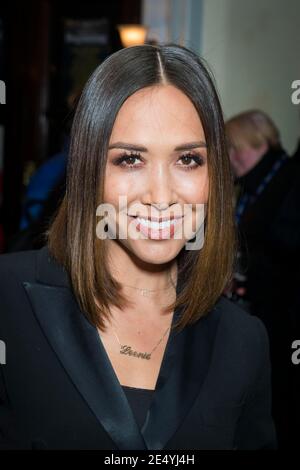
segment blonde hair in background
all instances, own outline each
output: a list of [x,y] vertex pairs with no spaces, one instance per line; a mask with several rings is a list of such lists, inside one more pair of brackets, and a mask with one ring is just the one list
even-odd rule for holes
[[249,146],[256,149],[260,148],[262,145],[267,144],[269,148],[275,149],[281,147],[280,139],[280,135],[278,130],[271,118],[267,114],[260,110],[249,110],[236,115],[227,121],[225,126],[226,130],[226,133],[229,145],[232,146],[238,150],[242,150]]

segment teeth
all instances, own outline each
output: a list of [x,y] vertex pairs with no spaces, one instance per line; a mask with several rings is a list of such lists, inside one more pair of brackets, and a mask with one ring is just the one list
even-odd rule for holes
[[158,222],[151,222],[150,220],[137,217],[137,219],[138,223],[139,223],[145,227],[148,228],[155,230],[159,230],[163,229],[168,228],[176,223],[176,219],[164,221],[160,223]]

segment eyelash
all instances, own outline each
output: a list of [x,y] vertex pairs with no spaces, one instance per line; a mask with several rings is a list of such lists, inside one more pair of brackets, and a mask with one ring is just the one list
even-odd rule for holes
[[[125,162],[132,158],[137,158],[141,160],[141,155],[138,153],[133,153],[133,152],[129,154],[124,153],[113,162],[116,166],[120,166],[131,170],[140,167],[137,165],[129,164],[124,166],[123,162]],[[192,166],[183,165],[185,164],[179,166],[183,166],[185,171],[188,171],[196,169],[200,166],[203,166],[205,163],[205,161],[201,154],[194,152],[195,153],[189,152],[180,157],[180,159],[185,158],[187,157],[192,159],[197,164]]]

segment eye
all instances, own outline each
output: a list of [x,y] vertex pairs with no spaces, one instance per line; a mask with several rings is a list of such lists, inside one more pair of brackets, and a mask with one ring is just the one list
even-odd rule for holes
[[[203,156],[201,155],[202,154],[189,152],[190,153],[185,154],[179,158],[184,162],[182,165],[178,165],[185,167],[185,170],[189,170],[194,169],[205,164],[205,160]],[[190,163],[193,162],[192,166],[188,163]]]
[[[190,152],[183,155],[179,158],[183,163],[179,165],[185,169],[183,170],[190,170],[195,169],[205,164],[205,159],[201,154],[194,152]],[[128,154],[125,153],[113,160],[114,165],[129,169],[140,168],[141,165],[135,163],[136,160],[142,161],[141,155],[138,153],[133,153]],[[189,163],[193,163],[192,165]]]
[[114,160],[113,163],[117,166],[119,166],[127,168],[132,168],[137,166],[139,165],[134,164],[134,162],[137,158],[138,159],[141,161],[141,156],[138,152],[137,154],[134,153],[126,154],[127,153],[123,154],[119,157]]

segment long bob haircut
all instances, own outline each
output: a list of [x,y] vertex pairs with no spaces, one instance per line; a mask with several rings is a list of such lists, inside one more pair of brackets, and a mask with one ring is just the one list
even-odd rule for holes
[[208,313],[214,306],[232,277],[236,250],[236,236],[233,201],[233,177],[227,151],[223,116],[213,77],[202,59],[194,52],[180,45],[169,43],[160,45],[143,45],[124,48],[107,57],[96,69],[87,82],[78,101],[72,125],[65,194],[45,233],[50,255],[67,270],[73,292],[82,311],[93,325],[105,332],[105,319],[110,318],[110,309],[113,305],[121,309],[131,304],[121,291],[121,286],[110,273],[105,240],[99,239],[96,234],[96,208],[103,200],[104,179],[109,141],[117,114],[127,98],[143,88],[170,84],[178,88],[190,99],[198,113],[205,133],[208,155],[209,194],[205,222],[205,240],[201,250],[186,250],[184,246],[177,256],[178,275],[177,282],[180,288],[177,292],[175,301],[164,309],[165,314],[179,308],[181,313],[179,321],[173,323],[173,327],[179,331]]

